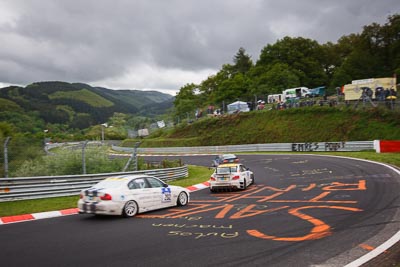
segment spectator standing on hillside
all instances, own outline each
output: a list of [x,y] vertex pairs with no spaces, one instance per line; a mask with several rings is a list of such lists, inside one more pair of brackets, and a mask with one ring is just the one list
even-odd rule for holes
[[214,112],[214,106],[213,105],[209,105],[207,110],[207,114],[213,114]]
[[287,109],[286,108],[286,103],[282,101],[278,103],[277,108],[279,110]]
[[258,100],[256,110],[263,110],[265,106],[265,102],[261,100]]
[[397,97],[397,93],[396,90],[394,90],[393,86],[390,90],[390,96],[392,96]]
[[376,100],[380,101],[381,100],[383,88],[381,87],[376,87],[375,90],[375,96]]
[[259,105],[260,107],[261,100],[258,100],[257,103],[256,110],[259,110]]
[[196,119],[200,119],[198,118],[202,117],[202,109],[196,109],[195,115]]
[[387,99],[390,95],[390,91],[387,87],[384,92],[384,98]]
[[397,93],[394,89],[393,86],[389,91],[388,87],[385,91],[386,106],[390,109],[394,109],[395,102],[397,98]]

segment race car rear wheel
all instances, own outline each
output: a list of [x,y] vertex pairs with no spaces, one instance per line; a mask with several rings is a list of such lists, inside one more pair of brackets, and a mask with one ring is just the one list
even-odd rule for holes
[[245,190],[247,187],[247,182],[245,178],[243,181],[243,185],[242,190]]
[[187,205],[188,201],[188,196],[185,192],[181,192],[178,196],[177,203],[178,206],[183,206]]
[[138,206],[136,202],[132,200],[125,203],[123,210],[123,216],[126,217],[131,217],[135,216],[138,212]]

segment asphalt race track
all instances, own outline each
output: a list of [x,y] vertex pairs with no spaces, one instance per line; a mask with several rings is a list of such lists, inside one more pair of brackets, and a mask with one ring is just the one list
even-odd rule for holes
[[[387,240],[399,231],[400,213],[400,175],[395,170],[383,165],[359,160],[333,157],[302,155],[240,155],[241,162],[254,171],[256,183],[244,191],[211,193],[208,189],[192,192],[189,206],[161,210],[143,214],[131,219],[107,216],[76,215],[4,225],[0,225],[0,261],[3,266],[192,266],[343,266],[352,262]],[[210,166],[213,156],[181,156],[184,163]],[[152,157],[148,160],[157,160]]]

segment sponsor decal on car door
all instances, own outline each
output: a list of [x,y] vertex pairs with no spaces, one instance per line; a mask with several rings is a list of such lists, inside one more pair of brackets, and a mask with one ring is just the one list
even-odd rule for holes
[[160,189],[162,189],[162,196],[161,201],[164,203],[171,203],[172,199],[171,190],[172,189],[168,187],[164,187]]

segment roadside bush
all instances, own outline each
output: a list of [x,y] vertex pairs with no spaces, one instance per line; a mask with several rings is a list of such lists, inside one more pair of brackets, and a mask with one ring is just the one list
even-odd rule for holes
[[[81,174],[83,173],[82,160],[82,149],[77,149],[65,148],[57,151],[57,153],[41,157],[35,160],[25,160],[16,171],[10,173],[12,177],[50,176],[59,175],[68,175]],[[126,158],[120,159],[121,158],[110,159],[107,153],[107,147],[87,147],[85,151],[86,174],[97,173],[120,172],[123,168],[127,160]]]
[[[82,159],[82,152],[81,148],[69,148],[56,149],[56,152],[46,156],[36,158],[35,160],[26,160],[21,163],[18,169],[10,173],[10,177],[23,177],[46,176],[69,175],[76,175],[83,174]],[[85,151],[86,174],[121,172],[125,166],[128,160],[128,157],[118,158],[117,157],[111,158],[108,153],[108,147],[92,147],[88,146]],[[143,158],[138,157],[138,170],[169,168],[182,166],[181,160],[169,160],[165,159],[159,162],[145,162]],[[134,171],[135,167],[132,162],[126,171]]]

